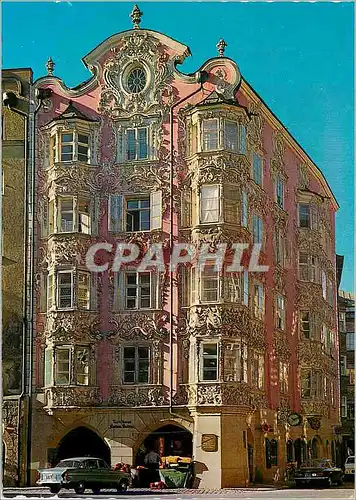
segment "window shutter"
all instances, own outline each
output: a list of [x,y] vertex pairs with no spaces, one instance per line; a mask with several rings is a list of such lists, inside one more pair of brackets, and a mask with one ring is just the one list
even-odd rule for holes
[[90,277],[90,309],[93,310],[97,310],[98,306],[97,287],[97,281],[98,273],[91,272]]
[[161,190],[150,193],[150,226],[151,230],[154,229],[161,229],[162,225],[162,192]]
[[109,231],[117,233],[122,231],[122,205],[123,197],[120,195],[110,195],[109,200],[109,214],[108,227]]
[[99,215],[100,199],[96,197],[91,201],[91,234],[95,236],[97,236],[99,232]]

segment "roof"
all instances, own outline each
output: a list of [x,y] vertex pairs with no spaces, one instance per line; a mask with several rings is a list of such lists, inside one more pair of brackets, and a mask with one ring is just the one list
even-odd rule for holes
[[69,101],[69,104],[65,111],[58,116],[53,119],[53,121],[72,119],[79,119],[92,122],[98,121],[96,120],[87,116],[80,111],[72,102],[73,101]]

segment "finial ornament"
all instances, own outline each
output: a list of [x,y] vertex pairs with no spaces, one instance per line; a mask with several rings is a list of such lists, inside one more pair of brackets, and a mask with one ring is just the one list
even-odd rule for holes
[[220,39],[217,45],[216,46],[218,50],[220,58],[224,56],[225,49],[227,46],[227,44],[224,39]]
[[137,4],[135,4],[132,11],[130,15],[131,18],[133,23],[134,29],[140,29],[139,25],[141,22],[141,18],[143,14],[142,10],[141,12]]
[[55,64],[51,57],[49,57],[46,63],[47,75],[52,76],[54,70]]

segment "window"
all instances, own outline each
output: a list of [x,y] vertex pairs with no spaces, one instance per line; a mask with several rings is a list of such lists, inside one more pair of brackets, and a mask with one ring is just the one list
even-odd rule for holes
[[329,304],[329,305],[333,306],[334,295],[333,292],[333,284],[332,280],[328,279],[327,282],[327,300]]
[[279,176],[276,181],[275,190],[276,203],[283,209],[284,207],[284,182]]
[[150,229],[150,198],[134,199],[126,199],[126,232],[145,231]]
[[143,160],[148,158],[148,131],[146,127],[141,128],[129,129],[128,128],[126,132],[127,136],[127,141],[126,160]]
[[45,361],[44,380],[44,384],[46,387],[52,385],[52,380],[53,360],[53,350],[46,347],[45,352]]
[[351,420],[354,420],[355,412],[355,405],[354,401],[348,401],[347,404],[347,418]]
[[354,332],[348,332],[346,336],[346,347],[348,351],[353,351],[354,349]]
[[237,151],[238,149],[238,127],[237,123],[230,120],[225,120],[224,137],[224,147],[229,150],[233,151]]
[[218,149],[219,145],[219,124],[218,119],[209,119],[203,121],[203,133],[202,137],[203,141],[203,151],[209,151]]
[[347,416],[347,396],[342,396],[341,399],[341,417],[346,418]]
[[293,462],[294,460],[294,445],[292,440],[288,440],[286,444],[286,450],[287,462]]
[[125,346],[123,350],[123,382],[127,384],[138,384],[149,383],[150,352],[148,347],[144,346]]
[[236,224],[239,219],[239,205],[240,201],[238,195],[238,190],[237,186],[232,185],[224,186],[224,195],[223,199],[224,213],[224,222]]
[[[86,199],[81,197],[64,197],[60,196],[55,200],[50,200],[48,207],[48,230],[49,234],[56,232],[77,232],[85,234],[91,234],[92,230],[92,222],[94,215],[94,208],[96,203],[96,199],[90,202]],[[57,221],[54,220],[55,204],[57,205],[58,215]]]
[[247,195],[245,191],[243,191],[242,194],[242,211],[241,222],[242,226],[247,227],[248,227],[248,202]]
[[270,443],[270,460],[271,466],[277,466],[278,464],[278,444],[277,440],[273,439],[272,439]]
[[299,204],[299,227],[304,228],[311,228],[311,220],[310,205],[306,204]]
[[266,464],[266,468],[271,468],[271,444],[269,439],[267,438],[265,438],[265,446]]
[[306,397],[307,398],[321,398],[323,394],[323,380],[322,373],[317,370],[302,370],[301,378],[301,382],[302,398]]
[[243,302],[245,306],[248,306],[249,304],[249,285],[248,270],[244,270],[243,279],[244,286],[243,284],[244,295]]
[[261,284],[254,284],[254,314],[256,318],[262,319],[264,315],[264,300],[263,285]]
[[248,356],[246,343],[240,340],[230,344],[225,345],[224,358],[224,380],[226,381],[243,382],[247,383],[247,356]]
[[201,279],[201,302],[214,302],[218,301],[219,297],[219,276],[218,272],[214,271],[214,268],[210,267],[206,267],[202,272],[200,277]]
[[345,332],[346,330],[346,313],[344,312],[339,312],[339,328],[340,332]]
[[59,272],[57,276],[58,284],[58,309],[71,309],[73,306],[73,274],[70,270],[69,272]]
[[73,198],[65,198],[59,197],[59,215],[60,219],[59,232],[74,232],[74,202]]
[[322,292],[323,297],[326,301],[327,297],[327,280],[325,271],[321,270],[321,274]]
[[[57,159],[62,162],[76,161],[77,160],[84,163],[88,163],[90,159],[89,135],[83,132],[76,130],[68,131],[58,134],[59,140],[57,143],[57,136],[56,134],[52,136],[51,147],[51,151],[52,161],[56,161]],[[60,147],[57,153],[57,145],[59,144]]]
[[240,132],[239,137],[239,152],[242,154],[246,154],[246,128],[244,125],[240,124],[239,129]]
[[201,380],[206,381],[216,381],[218,376],[218,347],[216,343],[202,343],[201,346],[202,355],[201,364]]
[[253,156],[253,179],[258,185],[262,186],[262,176],[263,172],[262,167],[262,157],[256,153],[254,151]]
[[89,202],[83,199],[79,199],[78,202],[78,232],[86,234],[90,234],[90,217]]
[[209,223],[218,222],[219,218],[219,185],[206,185],[201,187],[200,194],[201,207],[200,214],[200,223]]
[[279,329],[284,330],[285,328],[285,313],[286,315],[285,308],[285,304],[284,297],[280,295],[277,295],[276,298],[276,318],[275,316],[276,328]]
[[141,67],[136,67],[130,71],[127,77],[127,88],[130,93],[135,94],[140,93],[145,88],[147,79],[145,70]]
[[275,232],[274,239],[275,261],[275,262],[283,267],[285,262],[284,263],[285,257],[285,239],[280,229],[276,229]]
[[263,389],[264,385],[264,354],[255,352],[252,354],[251,373],[251,385],[256,388],[261,389]]
[[229,302],[236,303],[241,302],[242,296],[242,285],[241,274],[228,274],[224,276],[224,299]]
[[55,353],[56,351],[56,356],[55,385],[69,385],[70,381],[70,361],[71,353],[69,347],[57,347]]
[[301,384],[301,385],[302,395],[301,393],[302,398],[305,397],[310,397],[311,391],[311,372],[309,371],[307,372],[302,373]]
[[299,253],[299,279],[305,281],[317,282],[317,262],[316,257],[310,255],[306,253]]
[[311,329],[311,315],[309,311],[301,311],[300,316],[300,328],[302,337],[308,339],[312,338]]
[[254,214],[253,219],[253,242],[256,244],[262,244],[263,242],[263,222],[262,218]]
[[77,285],[78,293],[77,291],[78,299],[78,309],[90,309],[90,277],[89,273],[83,272],[78,272],[77,279]]
[[77,385],[89,385],[89,348],[77,348],[76,353],[76,381]]
[[153,303],[152,297],[154,292],[153,287],[151,281],[151,272],[127,272],[125,275],[125,309],[147,309],[152,307]]
[[289,370],[288,363],[280,360],[279,365],[279,375],[280,389],[281,393],[287,394],[289,390]]
[[347,361],[347,357],[345,355],[341,355],[343,356],[340,356],[340,375],[345,376],[346,374]]
[[351,368],[348,370],[349,374],[349,384],[351,385],[355,385],[355,369],[353,368]]

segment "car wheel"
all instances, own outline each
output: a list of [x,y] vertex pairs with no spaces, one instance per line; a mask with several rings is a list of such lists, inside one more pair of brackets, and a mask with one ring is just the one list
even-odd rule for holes
[[120,480],[118,487],[117,486],[117,491],[126,491],[128,488],[128,482],[124,480],[122,480],[121,482]]
[[100,494],[100,488],[92,488],[93,495],[94,494]]
[[339,486],[343,486],[343,477],[339,477],[341,478],[337,481],[337,485]]
[[59,492],[61,488],[57,486],[52,486],[50,487],[50,491],[53,495],[54,494],[60,493]]
[[81,483],[77,483],[74,488],[76,494],[82,494],[84,493],[86,488],[85,489],[85,485],[84,482],[79,482]]

